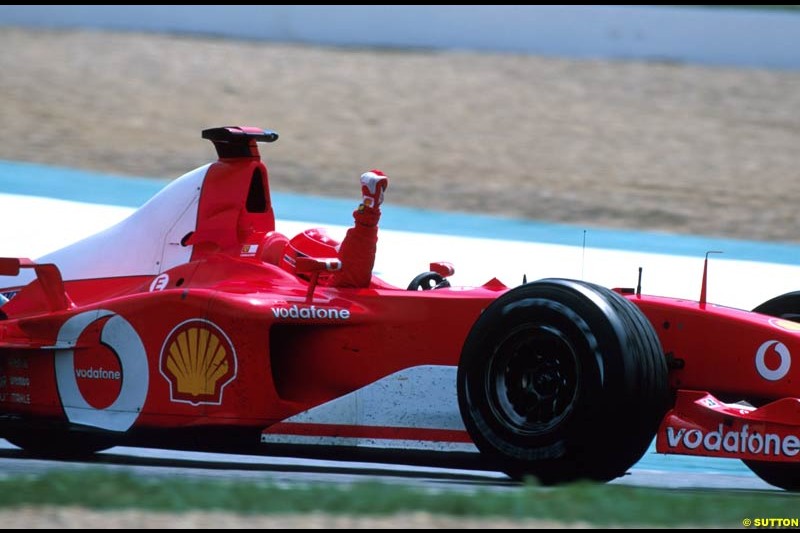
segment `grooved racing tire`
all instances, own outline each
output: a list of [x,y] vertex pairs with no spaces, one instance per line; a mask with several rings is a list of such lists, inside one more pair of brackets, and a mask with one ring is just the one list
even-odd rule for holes
[[[781,462],[743,460],[744,464],[760,478],[770,484],[788,491],[800,491],[800,465]],[[800,322],[800,291],[783,294],[767,301],[752,310],[755,312],[796,322]],[[756,406],[762,405],[765,401],[750,399],[750,403]]]
[[489,462],[515,479],[533,475],[546,485],[580,479],[607,481],[622,475],[641,458],[652,440],[668,405],[667,368],[658,338],[648,320],[635,305],[608,289],[580,281],[548,279],[516,287],[493,302],[476,321],[465,342],[458,368],[457,384],[460,412],[471,438]]

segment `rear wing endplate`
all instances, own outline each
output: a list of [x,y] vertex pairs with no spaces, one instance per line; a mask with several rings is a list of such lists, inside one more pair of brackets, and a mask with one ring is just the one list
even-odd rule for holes
[[49,311],[53,312],[68,309],[74,306],[66,292],[61,274],[57,266],[51,263],[38,264],[26,258],[0,258],[0,276],[17,276],[22,268],[30,268],[34,269],[36,275],[44,297],[45,302]]

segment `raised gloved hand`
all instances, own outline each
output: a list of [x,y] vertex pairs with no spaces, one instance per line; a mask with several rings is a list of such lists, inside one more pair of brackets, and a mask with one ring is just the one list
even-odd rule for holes
[[384,173],[379,170],[373,169],[361,175],[360,179],[362,187],[362,197],[363,195],[362,205],[366,208],[377,209],[383,203],[384,197],[384,192],[388,186],[388,178]]

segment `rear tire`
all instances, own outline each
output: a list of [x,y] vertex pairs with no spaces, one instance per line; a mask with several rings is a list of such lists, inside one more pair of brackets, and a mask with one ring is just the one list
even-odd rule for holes
[[532,474],[546,485],[581,479],[607,481],[622,475],[641,458],[651,442],[668,405],[667,369],[660,344],[650,323],[634,304],[608,289],[578,281],[551,279],[516,287],[492,303],[475,323],[463,347],[457,378],[459,406],[466,427],[475,444],[491,463],[517,480]]
[[[744,464],[760,478],[770,484],[788,491],[800,491],[800,464],[779,462],[743,460]],[[765,302],[755,308],[753,312],[781,318],[795,322],[800,322],[800,290],[781,295]],[[765,403],[764,399],[748,399],[750,403],[757,407]]]

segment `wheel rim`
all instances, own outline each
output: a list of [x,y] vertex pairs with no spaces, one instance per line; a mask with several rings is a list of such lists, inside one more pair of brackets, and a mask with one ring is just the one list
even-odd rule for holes
[[507,430],[519,435],[534,436],[548,432],[568,418],[573,410],[578,390],[578,361],[574,348],[562,332],[551,327],[526,325],[512,331],[500,342],[489,363],[489,371],[485,373],[485,389],[494,418]]

